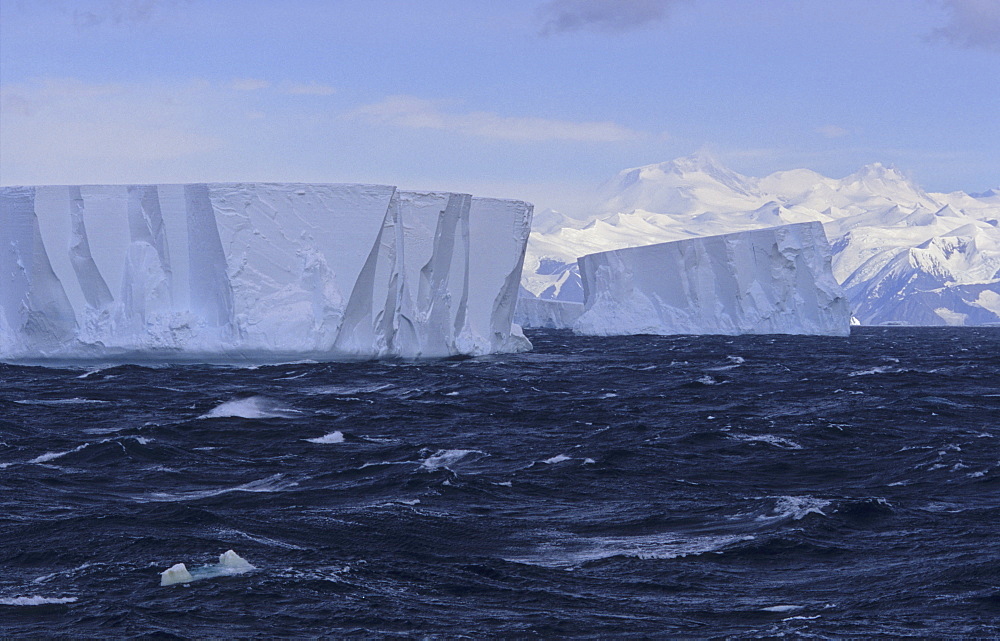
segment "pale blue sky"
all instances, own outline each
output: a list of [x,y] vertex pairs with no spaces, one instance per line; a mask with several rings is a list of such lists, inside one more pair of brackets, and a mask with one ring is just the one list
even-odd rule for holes
[[523,198],[568,212],[582,208],[592,190],[621,169],[707,150],[738,171],[754,175],[803,166],[839,178],[874,160],[895,165],[930,190],[981,191],[1000,184],[1000,0],[257,0],[0,0],[0,183],[21,184],[248,180],[366,182]]

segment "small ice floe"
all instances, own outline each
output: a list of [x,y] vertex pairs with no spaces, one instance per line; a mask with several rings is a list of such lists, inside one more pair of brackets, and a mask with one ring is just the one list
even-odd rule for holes
[[201,419],[230,418],[261,419],[280,418],[295,418],[303,415],[301,411],[289,408],[280,407],[276,401],[262,396],[254,396],[225,402],[197,418]]
[[77,597],[53,597],[31,596],[21,596],[12,598],[0,598],[0,605],[7,606],[31,606],[50,605],[67,604],[77,602]]
[[204,566],[191,571],[187,569],[184,563],[179,563],[160,573],[161,577],[160,586],[166,586],[181,583],[188,583],[199,580],[224,576],[234,576],[257,569],[231,549],[219,556],[219,563],[212,565]]
[[309,439],[304,439],[308,442],[319,444],[332,444],[343,443],[345,439],[343,433],[339,431],[334,431],[323,436]]
[[570,460],[572,458],[564,454],[561,454],[542,461],[543,463],[551,465]]

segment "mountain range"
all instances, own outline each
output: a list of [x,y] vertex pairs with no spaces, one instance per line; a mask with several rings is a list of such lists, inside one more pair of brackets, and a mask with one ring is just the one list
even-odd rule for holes
[[843,178],[834,180],[809,169],[782,170],[762,178],[740,175],[708,155],[700,154],[622,171],[603,187],[589,219],[576,219],[548,209],[536,216],[525,259],[522,295],[566,301],[584,300],[576,258],[594,252],[808,221],[821,221],[833,249],[833,272],[848,294],[855,318],[862,324],[976,325],[1000,323],[1000,188],[976,194],[926,192],[900,171],[877,162]]

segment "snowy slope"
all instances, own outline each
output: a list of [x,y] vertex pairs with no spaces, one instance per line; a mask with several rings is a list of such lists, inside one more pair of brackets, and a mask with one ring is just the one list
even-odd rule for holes
[[739,175],[708,156],[696,156],[624,171],[609,182],[595,210],[601,213],[581,222],[546,212],[546,229],[535,229],[529,241],[522,284],[530,293],[541,298],[583,302],[583,293],[575,258],[590,253],[808,221],[821,221],[833,248],[833,273],[846,289],[854,313],[865,325],[893,321],[915,324],[980,324],[1000,321],[993,296],[1000,296],[1000,197],[995,189],[973,196],[961,192],[927,193],[897,170],[875,163],[839,180],[805,169],[782,171],[760,178]]
[[7,360],[145,359],[218,361],[440,356],[515,351],[531,347],[512,321],[532,207],[519,201],[474,198],[466,194],[402,192],[391,186],[363,185],[233,183],[174,185],[14,187],[0,189],[0,358]]

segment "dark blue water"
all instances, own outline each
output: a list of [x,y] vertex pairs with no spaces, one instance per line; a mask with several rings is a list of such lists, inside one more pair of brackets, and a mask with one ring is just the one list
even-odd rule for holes
[[[0,366],[0,636],[375,636],[644,636],[903,635],[963,637],[1000,635],[1000,329],[884,329],[857,330],[851,337],[655,337],[583,338],[556,332],[530,334],[536,349],[528,354],[417,363],[298,364],[249,368],[118,366],[97,371]],[[159,572],[181,561],[190,569],[213,564],[229,548],[258,568],[250,572],[161,587]]]

